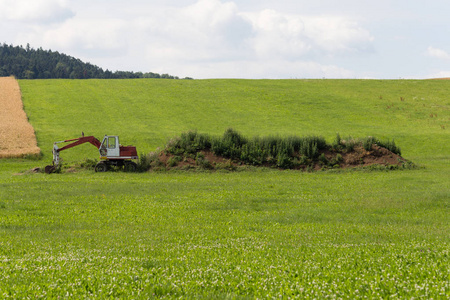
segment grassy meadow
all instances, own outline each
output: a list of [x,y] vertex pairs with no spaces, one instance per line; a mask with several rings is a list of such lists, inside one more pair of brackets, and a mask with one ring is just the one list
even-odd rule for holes
[[[43,160],[19,159],[0,160],[0,298],[46,297],[95,298],[302,298],[403,298],[449,299],[450,165],[450,81],[294,80],[20,80],[26,113],[35,129]],[[321,135],[331,142],[338,132],[343,136],[393,138],[402,151],[402,156],[418,164],[419,169],[390,171],[332,171],[311,173],[268,169],[252,169],[236,172],[199,172],[99,173],[83,170],[77,172],[47,175],[20,172],[50,163],[52,142],[80,136],[81,132],[101,138],[105,134],[119,134],[122,144],[134,144],[140,153],[146,153],[164,145],[168,139],[190,129],[216,135],[222,134],[229,126],[248,136],[283,135]],[[88,158],[97,158],[99,152],[89,144],[61,152],[61,157],[69,164]]]

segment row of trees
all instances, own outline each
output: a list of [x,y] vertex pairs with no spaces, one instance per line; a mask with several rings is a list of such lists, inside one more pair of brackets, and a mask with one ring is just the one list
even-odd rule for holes
[[110,79],[141,78],[154,78],[179,79],[179,77],[166,74],[159,74],[150,72],[146,73],[139,72],[119,71],[114,72],[107,70],[105,71],[98,66],[83,62],[79,59],[58,52],[54,52],[50,50],[36,49],[31,48],[28,43],[26,47],[9,45],[5,44],[0,44],[0,76],[14,76],[20,79],[48,79],[52,78],[79,79],[87,79],[91,78]]

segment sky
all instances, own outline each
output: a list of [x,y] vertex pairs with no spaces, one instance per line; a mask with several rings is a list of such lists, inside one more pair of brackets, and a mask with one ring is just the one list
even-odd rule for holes
[[444,0],[207,0],[0,0],[0,43],[26,46],[28,42],[31,47],[61,52],[110,70],[165,73],[180,77],[205,78],[294,79],[317,78],[382,79],[417,79],[443,77],[450,77],[450,1]]

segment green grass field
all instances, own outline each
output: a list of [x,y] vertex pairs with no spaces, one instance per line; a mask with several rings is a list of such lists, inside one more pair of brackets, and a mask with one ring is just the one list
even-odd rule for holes
[[[0,298],[66,297],[75,298],[296,298],[403,298],[449,299],[450,165],[450,81],[300,80],[202,80],[186,81],[164,80],[24,80],[20,82],[26,111],[36,131],[39,144],[44,154],[42,160],[0,160]],[[219,136],[229,126],[247,135],[321,135],[331,142],[338,131],[343,136],[394,138],[404,157],[419,165],[420,169],[395,171],[333,171],[309,173],[260,169],[237,172],[202,172],[98,173],[82,170],[77,173],[13,175],[19,172],[50,163],[52,142],[80,136],[81,131],[100,138],[105,134],[119,134],[123,144],[136,144],[139,153],[152,151],[172,137],[190,129]],[[89,144],[60,153],[67,163],[98,157],[98,151]]]

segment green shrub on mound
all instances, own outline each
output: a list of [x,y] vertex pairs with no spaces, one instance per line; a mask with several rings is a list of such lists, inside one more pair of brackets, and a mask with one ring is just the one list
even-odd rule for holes
[[[213,169],[217,166],[226,165],[242,165],[276,167],[283,169],[305,169],[309,170],[316,169],[345,167],[359,165],[379,164],[386,165],[403,165],[407,161],[400,157],[400,148],[396,146],[394,141],[382,141],[374,137],[369,137],[362,139],[347,138],[342,140],[338,134],[333,144],[328,144],[324,138],[319,136],[308,136],[304,137],[292,136],[283,137],[279,136],[257,137],[249,138],[230,128],[223,135],[218,137],[193,131],[189,131],[169,140],[164,149],[147,155],[141,155],[141,170],[174,168],[174,167],[187,169],[198,167],[209,169]],[[372,155],[376,157],[389,156],[390,162],[383,160],[379,163],[366,159]],[[209,159],[205,157],[205,153],[211,154]],[[386,150],[381,151],[381,147]]]

